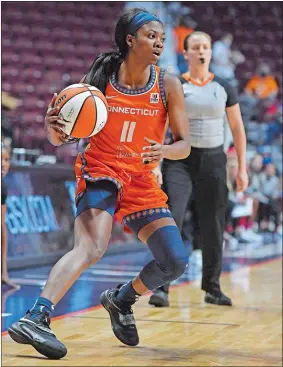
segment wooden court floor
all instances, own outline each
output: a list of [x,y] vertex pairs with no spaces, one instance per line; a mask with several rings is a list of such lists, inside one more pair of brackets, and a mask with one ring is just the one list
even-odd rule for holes
[[60,361],[48,360],[40,355],[31,347],[14,343],[7,335],[2,337],[2,366],[9,366],[282,366],[282,258],[252,266],[243,268],[222,276],[222,288],[235,301],[232,308],[204,304],[203,293],[199,288],[199,281],[174,287],[170,295],[171,307],[162,309],[151,307],[147,304],[149,296],[142,297],[134,308],[140,337],[140,345],[136,347],[127,347],[121,344],[112,333],[107,312],[98,306],[84,312],[74,313],[64,318],[53,319],[52,326],[57,336],[68,348],[68,355]]

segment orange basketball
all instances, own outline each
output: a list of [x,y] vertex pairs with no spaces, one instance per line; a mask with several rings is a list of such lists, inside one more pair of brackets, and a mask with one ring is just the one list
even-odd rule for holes
[[74,84],[67,87],[58,94],[55,103],[60,109],[58,116],[65,122],[64,133],[71,137],[80,138],[87,138],[97,134],[102,129],[106,123],[108,115],[108,107],[106,99],[102,92],[95,87],[82,83],[78,84]]

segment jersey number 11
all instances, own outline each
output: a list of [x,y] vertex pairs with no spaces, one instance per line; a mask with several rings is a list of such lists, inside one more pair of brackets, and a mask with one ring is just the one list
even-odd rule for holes
[[136,122],[135,121],[131,122],[127,121],[124,121],[124,122],[121,134],[120,141],[121,142],[132,142],[133,138],[134,131],[136,126]]

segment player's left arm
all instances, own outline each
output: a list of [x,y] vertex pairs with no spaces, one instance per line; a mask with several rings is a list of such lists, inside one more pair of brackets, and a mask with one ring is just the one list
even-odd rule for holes
[[174,143],[170,145],[165,145],[157,143],[157,142],[147,138],[144,139],[152,145],[142,148],[148,152],[142,154],[144,163],[156,162],[161,160],[164,158],[173,160],[183,159],[189,156],[191,148],[190,144],[188,115],[187,115],[182,85],[178,78],[170,74],[166,73],[164,79],[164,85],[166,93],[168,117],[171,130],[174,137]]

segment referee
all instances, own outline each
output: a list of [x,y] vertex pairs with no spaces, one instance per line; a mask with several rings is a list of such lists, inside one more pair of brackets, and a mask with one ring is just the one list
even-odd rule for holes
[[[226,184],[226,155],[223,150],[224,138],[224,123],[226,114],[232,133],[238,159],[237,191],[245,191],[248,185],[248,178],[246,170],[246,137],[236,91],[226,81],[219,78],[209,71],[209,66],[212,52],[211,45],[211,37],[203,32],[194,32],[184,40],[184,57],[188,61],[189,71],[182,75],[181,80],[183,87],[190,127],[191,143],[191,154],[185,159],[174,161],[164,160],[162,165],[163,183],[163,188],[168,196],[168,204],[177,225],[181,231],[187,204],[193,190],[196,203],[196,210],[198,218],[203,261],[202,282],[202,288],[205,292],[205,302],[220,305],[232,305],[231,299],[224,295],[221,289],[219,280],[222,267],[223,238],[228,191]],[[158,307],[169,306],[168,295],[170,285],[165,285],[155,290],[148,303]]]

